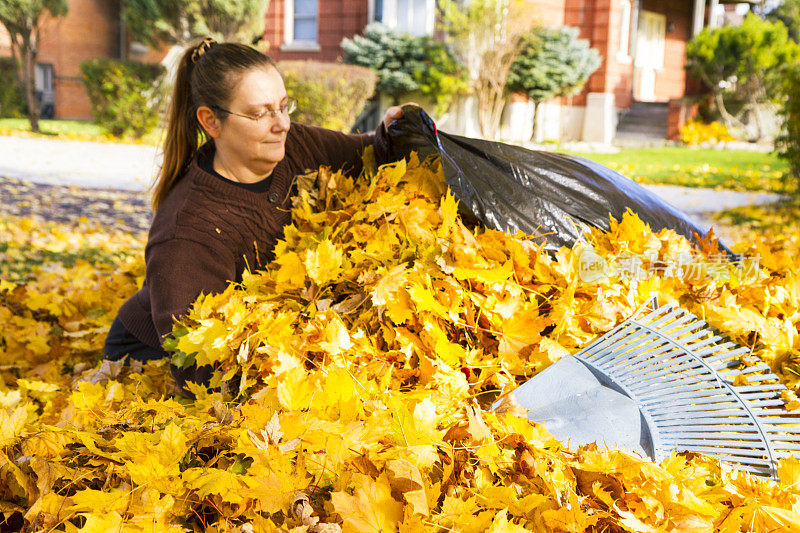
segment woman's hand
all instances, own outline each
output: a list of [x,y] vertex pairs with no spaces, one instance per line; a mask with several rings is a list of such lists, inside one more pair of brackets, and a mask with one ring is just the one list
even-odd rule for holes
[[420,106],[414,102],[407,102],[399,106],[395,106],[388,108],[384,117],[383,121],[384,127],[388,129],[389,125],[395,120],[400,119],[403,115],[402,106],[409,105]]

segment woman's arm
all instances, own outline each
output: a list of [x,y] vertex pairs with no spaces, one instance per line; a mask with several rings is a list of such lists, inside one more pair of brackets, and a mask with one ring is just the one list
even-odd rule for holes
[[148,252],[146,267],[146,277],[148,281],[153,322],[161,340],[172,331],[174,319],[182,317],[188,313],[189,309],[200,293],[218,293],[224,291],[229,282],[236,279],[235,262],[227,248],[216,249],[189,239],[174,238],[154,245]]
[[[222,292],[236,277],[235,261],[227,249],[212,249],[208,246],[188,239],[171,239],[155,245],[149,250],[146,267],[146,274],[149,286],[152,318],[161,341],[172,332],[174,322],[188,313],[190,308],[201,292],[205,294]],[[187,381],[207,385],[214,369],[209,365],[200,366],[194,365],[187,368],[182,368],[170,365],[172,375],[179,387],[192,397],[186,386]]]
[[[309,170],[315,170],[321,166],[327,166],[336,171],[342,169],[347,175],[356,176],[362,171],[362,155],[365,148],[370,145],[374,147],[376,159],[379,165],[386,163],[388,150],[386,144],[386,138],[382,123],[374,133],[362,134],[348,134],[320,127],[297,124],[292,124],[292,133],[287,144],[287,157],[295,159],[294,163],[300,171]],[[290,143],[295,145],[290,148]]]
[[348,174],[355,176],[361,172],[362,166],[362,152],[368,146],[372,144],[378,166],[390,162],[388,158],[389,150],[389,139],[386,133],[386,129],[391,122],[403,116],[401,106],[390,107],[386,112],[383,120],[373,133],[361,134],[349,134],[314,126],[292,125],[296,131],[298,144],[303,147],[305,161],[299,162],[299,166],[305,170],[314,169],[324,165],[334,170],[342,169]]

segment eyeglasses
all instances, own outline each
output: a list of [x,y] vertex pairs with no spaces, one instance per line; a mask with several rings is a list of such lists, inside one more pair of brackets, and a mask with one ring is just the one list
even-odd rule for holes
[[255,122],[260,123],[262,119],[268,117],[273,120],[280,115],[288,116],[297,109],[297,99],[289,97],[287,101],[276,110],[272,109],[267,109],[255,115],[242,114],[233,112],[213,105],[211,107],[219,111],[233,115],[249,119]]

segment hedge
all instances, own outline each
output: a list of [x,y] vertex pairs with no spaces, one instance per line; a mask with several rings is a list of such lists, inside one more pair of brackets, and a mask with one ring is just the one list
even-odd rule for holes
[[118,137],[129,132],[136,138],[140,138],[154,128],[158,123],[161,103],[164,95],[163,89],[165,69],[162,65],[107,58],[99,58],[86,61],[81,64],[85,86],[90,100],[95,122],[108,129],[110,133]]
[[359,66],[311,61],[282,61],[276,64],[283,77],[288,94],[298,100],[298,109],[292,117],[294,121],[341,131],[349,132],[369,98],[373,95],[377,81],[377,76],[373,71]]
[[0,85],[0,118],[22,118],[26,116],[26,107],[24,95],[20,90],[17,81],[16,65],[13,58],[0,58],[0,79],[5,80]]

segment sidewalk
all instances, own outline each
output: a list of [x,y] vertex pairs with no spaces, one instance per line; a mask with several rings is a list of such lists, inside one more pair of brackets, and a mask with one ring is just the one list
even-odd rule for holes
[[[0,177],[14,178],[38,184],[73,186],[85,188],[114,189],[142,193],[133,197],[146,198],[144,192],[152,181],[161,162],[160,149],[152,146],[55,140],[49,139],[0,136]],[[773,202],[781,198],[779,194],[755,193],[664,185],[644,185],[651,191],[697,220],[707,230],[712,224],[711,214],[734,207]],[[2,201],[10,201],[6,196]]]
[[160,166],[159,148],[147,145],[138,145],[5,136],[0,136],[0,176],[53,185],[71,185],[94,188],[108,188],[124,190],[146,190]]

